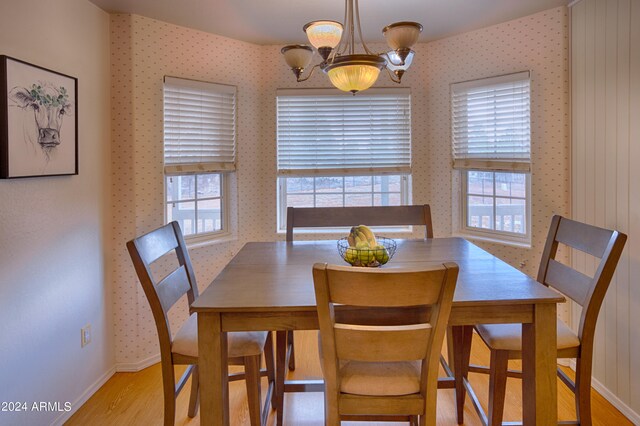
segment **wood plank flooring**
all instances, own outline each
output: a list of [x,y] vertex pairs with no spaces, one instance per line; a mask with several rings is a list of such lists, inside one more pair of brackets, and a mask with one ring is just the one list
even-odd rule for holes
[[[82,406],[66,424],[71,425],[161,425],[163,421],[163,403],[160,365],[156,364],[137,373],[117,373]],[[308,426],[323,426],[323,398],[321,393],[286,394],[284,418],[285,425]],[[321,374],[317,352],[317,341],[316,332],[296,332],[296,370],[290,374],[289,379],[319,378]],[[633,425],[620,412],[597,393],[592,391],[593,425]],[[230,383],[231,426],[249,425],[247,402],[244,381]],[[509,378],[504,421],[517,421],[521,419],[521,380]],[[456,425],[454,390],[440,390],[438,396],[438,407],[437,420],[439,425]],[[558,408],[560,421],[574,419],[575,413],[572,393],[558,381]],[[192,419],[187,418],[187,411],[190,387],[188,383],[178,398],[176,413],[176,425],[199,425],[199,415]],[[470,374],[470,380],[485,408],[488,388],[488,376],[481,374]],[[475,336],[471,363],[488,365],[488,352]],[[465,425],[480,425],[479,419],[467,397],[465,408]],[[268,425],[276,424],[273,410],[268,421]],[[371,425],[393,425],[402,423],[367,423]],[[345,425],[365,425],[360,422],[344,422]],[[512,368],[520,368],[515,361]],[[266,379],[263,379],[263,388],[266,388]]]

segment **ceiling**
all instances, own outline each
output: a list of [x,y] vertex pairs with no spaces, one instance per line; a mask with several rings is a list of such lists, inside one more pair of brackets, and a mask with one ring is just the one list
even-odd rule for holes
[[[320,19],[344,21],[344,0],[89,0],[106,11],[136,14],[171,23],[257,44],[278,44],[303,43],[306,39],[301,27],[307,22]],[[365,42],[383,41],[382,28],[391,23],[399,21],[417,21],[424,25],[421,41],[429,41],[503,22],[569,3],[569,0],[361,0],[360,12]]]

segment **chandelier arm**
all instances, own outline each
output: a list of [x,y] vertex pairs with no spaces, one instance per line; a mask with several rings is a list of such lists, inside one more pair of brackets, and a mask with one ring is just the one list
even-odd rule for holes
[[317,64],[313,66],[311,70],[306,77],[302,78],[297,77],[296,80],[298,82],[302,82],[306,81],[313,75],[315,70],[321,65],[319,64]]
[[360,40],[365,52],[370,55],[374,55],[373,54],[368,48],[366,44],[362,35],[361,26],[361,24],[359,12],[359,2],[358,0],[354,0],[355,2],[355,6],[356,20],[358,28],[358,32]]
[[348,50],[348,54],[352,55],[355,53],[354,20],[354,11],[353,4],[354,0],[346,0],[348,4],[348,35],[347,42]]
[[401,80],[395,78],[393,73],[386,67],[385,68],[387,72],[389,77],[394,83],[401,84]]
[[[330,56],[331,60],[327,62],[332,62],[335,58],[335,56],[340,55],[346,46],[346,40],[348,37],[347,32],[344,27],[343,30],[340,41],[338,45],[332,52]],[[348,10],[348,5],[347,1],[345,1],[343,26],[347,26]]]

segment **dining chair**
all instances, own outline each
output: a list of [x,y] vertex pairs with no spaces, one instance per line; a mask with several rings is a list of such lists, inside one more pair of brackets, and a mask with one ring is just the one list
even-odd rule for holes
[[[129,241],[127,247],[137,274],[151,308],[156,325],[160,346],[164,401],[164,426],[173,425],[175,420],[175,400],[190,375],[192,379],[188,416],[192,418],[197,414],[199,398],[197,315],[193,313],[181,328],[172,336],[168,314],[169,310],[186,294],[189,306],[198,296],[198,290],[192,265],[187,248],[178,223],[174,221],[162,227]],[[230,374],[229,381],[246,379],[250,421],[252,426],[265,424],[274,388],[275,379],[272,338],[270,332],[233,332],[228,334],[228,352],[230,365],[244,365],[244,373]],[[175,269],[158,281],[151,265],[161,259],[171,260]],[[261,394],[260,377],[267,375],[269,384],[264,408],[261,412]],[[175,383],[174,365],[189,365],[179,381]],[[265,357],[266,369],[261,371],[261,356],[264,351]]]
[[[590,403],[592,359],[595,329],[599,311],[627,239],[625,234],[575,221],[556,215],[552,219],[537,276],[537,281],[544,285],[556,289],[582,307],[577,335],[560,320],[557,321],[557,358],[576,358],[575,382],[571,380],[563,370],[558,368],[557,373],[560,379],[574,392],[577,420],[571,424],[591,425],[591,407]],[[489,397],[488,418],[484,422],[492,425],[498,425],[502,423],[507,377],[522,377],[521,372],[508,370],[508,361],[512,359],[522,359],[522,347],[521,328],[520,324],[488,324],[475,326],[476,331],[490,350],[490,368],[470,365],[468,371],[489,374]],[[556,260],[557,249],[561,244],[577,251],[585,253],[597,261],[594,276],[588,276]],[[471,399],[477,401],[475,395],[471,394]]]
[[[365,224],[369,226],[403,226],[414,225],[425,226],[425,238],[433,238],[433,229],[430,206],[426,204],[424,205],[387,206],[359,207],[333,207],[305,208],[287,207],[287,217],[286,240],[288,243],[294,239],[294,228],[350,227]],[[295,370],[295,353],[293,341],[293,331],[288,331],[286,339],[286,355],[287,361],[277,360],[278,365],[288,363],[289,370]],[[282,339],[277,339],[280,345]]]
[[[325,264],[314,264],[313,275],[320,330],[320,354],[325,383],[325,425],[340,425],[341,420],[408,420],[415,425],[418,417],[420,425],[435,425],[438,375],[440,352],[450,312],[459,268],[454,262],[427,269],[374,269],[334,266]],[[428,313],[416,314],[416,307],[424,307]]]
[[359,207],[337,207],[305,208],[287,207],[287,218],[286,241],[293,241],[294,228],[350,227],[362,224],[369,226],[397,226],[420,225],[425,226],[425,238],[433,238],[433,230],[430,206],[427,204],[423,205],[387,206]]

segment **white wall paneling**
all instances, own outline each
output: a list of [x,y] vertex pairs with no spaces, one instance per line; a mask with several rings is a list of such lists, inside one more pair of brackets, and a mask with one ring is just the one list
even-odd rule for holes
[[[598,323],[595,346],[593,375],[597,382],[622,410],[636,422],[640,421],[640,332],[637,326],[640,322],[640,293],[637,280],[640,275],[640,18],[640,0],[583,0],[572,5],[572,88],[572,211],[575,219],[600,226],[616,229],[629,234],[629,239],[601,311]],[[585,255],[573,254],[572,261],[577,268],[589,274],[594,272],[594,260]],[[579,319],[579,308],[575,307],[572,317],[575,328]]]

